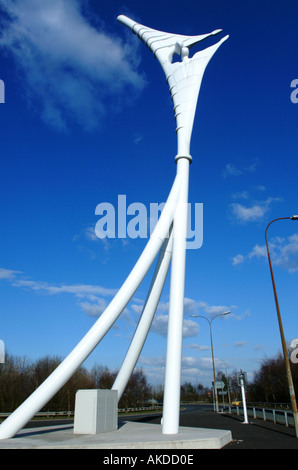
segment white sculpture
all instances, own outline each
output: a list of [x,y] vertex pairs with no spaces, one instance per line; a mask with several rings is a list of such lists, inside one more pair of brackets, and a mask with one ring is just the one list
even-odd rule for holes
[[[89,331],[72,351],[54,371],[0,426],[0,439],[13,437],[61,388],[85,360],[109,330],[125,308],[147,273],[158,253],[159,257],[149,292],[140,321],[123,364],[112,388],[117,391],[119,400],[136,363],[144,343],[157,307],[171,259],[172,257],[168,332],[162,433],[167,434],[177,434],[179,429],[180,388],[181,371],[182,335],[185,266],[189,163],[191,162],[190,143],[197,100],[204,71],[210,59],[228,35],[214,45],[196,53],[193,57],[189,59],[189,47],[202,40],[221,31],[217,30],[209,34],[197,36],[186,36],[167,33],[149,28],[121,15],[117,20],[130,28],[148,46],[160,63],[165,73],[174,105],[175,117],[177,125],[177,174],[160,218],[148,242],[139,259],[120,289],[106,309]],[[181,55],[181,62],[172,62],[174,54]]]
[[[188,36],[173,34],[155,30],[135,22],[123,15],[119,15],[117,20],[129,27],[147,46],[153,53],[160,63],[166,76],[174,106],[175,116],[177,124],[178,154],[176,160],[181,156],[188,157],[191,162],[191,156],[189,155],[191,135],[199,90],[205,69],[209,61],[218,48],[229,36],[225,37],[215,45],[198,52],[190,59],[189,56],[189,48],[199,42],[210,36],[217,34],[223,30],[215,30],[209,34],[193,36]],[[172,62],[175,54],[181,55],[181,62]]]
[[[190,143],[198,95],[203,75],[208,62],[219,47],[229,37],[226,36],[216,44],[204,50],[197,52],[193,57],[189,59],[189,47],[212,35],[218,34],[222,30],[216,30],[209,34],[196,36],[185,36],[158,31],[137,23],[122,15],[118,17],[118,21],[126,25],[144,42],[161,64],[165,74],[173,102],[177,127],[177,154],[175,159],[177,163],[177,177],[180,177],[181,182],[179,198],[173,223],[173,239],[170,294],[169,321],[168,328],[166,369],[163,408],[163,421],[162,428],[164,434],[178,434],[179,424],[180,390],[181,370],[182,336],[185,267],[185,257],[187,216],[188,184],[189,164],[192,159],[190,155]],[[181,62],[173,62],[173,58],[176,53],[181,56]],[[118,386],[117,379],[114,386]]]

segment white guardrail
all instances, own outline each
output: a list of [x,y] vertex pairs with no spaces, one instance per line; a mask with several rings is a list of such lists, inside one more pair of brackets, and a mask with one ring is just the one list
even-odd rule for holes
[[[290,410],[283,410],[279,409],[267,408],[259,406],[247,406],[247,412],[248,416],[254,419],[262,419],[265,421],[270,421],[278,424],[282,424],[286,426],[294,425],[293,412]],[[226,405],[225,407],[221,406],[219,407],[223,410],[229,409],[229,413],[235,413],[235,411],[237,415],[244,415],[243,407],[240,405],[236,406],[230,405]]]

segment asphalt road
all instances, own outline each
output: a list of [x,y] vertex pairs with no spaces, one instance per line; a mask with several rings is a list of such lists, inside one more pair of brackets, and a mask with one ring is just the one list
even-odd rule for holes
[[[180,425],[184,426],[231,430],[233,441],[224,447],[224,449],[270,449],[275,450],[298,449],[298,438],[296,438],[294,428],[257,419],[249,419],[249,424],[243,424],[243,418],[235,414],[223,413],[217,413],[213,411],[213,407],[206,407],[198,405],[186,405],[181,412],[180,419]],[[161,415],[157,417],[126,417],[125,420],[144,421],[154,423],[160,423]]]

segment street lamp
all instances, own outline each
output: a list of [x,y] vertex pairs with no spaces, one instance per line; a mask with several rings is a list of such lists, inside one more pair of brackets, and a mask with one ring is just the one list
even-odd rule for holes
[[267,226],[265,233],[265,238],[268,258],[273,288],[276,307],[279,326],[281,339],[284,358],[286,370],[289,390],[292,406],[296,435],[298,438],[298,416],[296,399],[295,395],[295,391],[291,372],[289,359],[284,334],[279,305],[276,289],[272,266],[267,238],[267,232],[270,225],[274,222],[278,220],[290,219],[291,220],[298,220],[298,215],[294,215],[290,217],[284,217],[275,219],[270,222]]
[[213,343],[212,334],[212,329],[211,325],[215,318],[226,315],[232,312],[228,311],[226,312],[215,315],[210,321],[207,317],[200,315],[190,315],[191,317],[198,318],[198,317],[203,318],[209,323],[210,331],[211,350],[212,354],[213,376],[214,378],[214,391],[216,407],[216,412],[219,412],[218,398],[216,384],[215,364],[214,361]]

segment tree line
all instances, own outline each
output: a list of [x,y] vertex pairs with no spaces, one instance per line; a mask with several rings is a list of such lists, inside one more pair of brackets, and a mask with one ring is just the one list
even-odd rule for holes
[[[47,356],[36,361],[32,361],[25,357],[19,357],[7,354],[5,359],[5,363],[0,365],[0,412],[10,412],[15,410],[57,367],[62,362],[61,358]],[[41,411],[74,411],[75,403],[75,395],[78,389],[111,389],[118,372],[111,372],[107,367],[95,365],[90,371],[82,366],[77,370],[67,382],[44,407]],[[151,389],[143,372],[141,369],[137,369],[132,374],[119,403],[119,408],[123,408],[134,407],[145,403],[151,396]]]
[[[61,358],[47,356],[36,361],[32,361],[25,357],[18,357],[7,353],[4,365],[0,363],[0,412],[10,412],[16,409],[51,373],[61,363]],[[273,358],[263,360],[259,368],[255,373],[253,379],[246,385],[246,402],[290,403],[289,390],[283,356],[280,354]],[[68,381],[46,405],[41,411],[74,411],[76,391],[80,389],[111,389],[118,371],[111,372],[107,367],[96,365],[90,371],[81,366]],[[163,397],[163,386],[154,387],[149,384],[142,369],[135,369],[119,402],[119,408],[128,408],[141,406],[152,401],[162,403]],[[213,402],[212,388],[203,386],[202,384],[194,385],[190,382],[185,382],[181,387],[181,401],[196,402]],[[237,383],[237,374],[235,370],[229,377],[220,370],[217,374],[217,379],[225,382],[225,391],[229,390],[229,394],[225,395],[224,400],[226,404],[230,400],[241,399],[241,390]],[[291,363],[292,374],[295,390],[298,391],[298,365]],[[223,398],[219,397],[220,404]]]
[[[264,359],[259,370],[255,373],[253,381],[247,386],[248,399],[252,402],[257,402],[290,403],[289,389],[285,365],[283,354],[279,353],[275,358],[268,359]],[[297,399],[298,399],[298,364],[290,361],[290,367]]]

